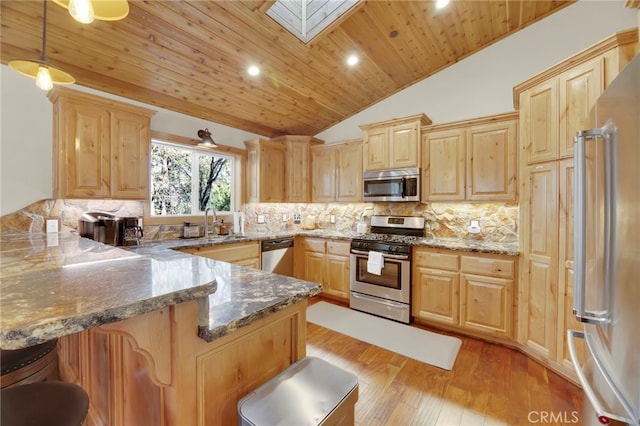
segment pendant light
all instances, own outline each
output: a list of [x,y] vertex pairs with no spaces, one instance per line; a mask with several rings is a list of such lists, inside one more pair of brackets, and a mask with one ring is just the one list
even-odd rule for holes
[[49,91],[55,84],[72,84],[76,80],[68,73],[52,66],[49,62],[46,56],[46,29],[47,7],[47,1],[43,0],[43,14],[42,49],[40,60],[11,60],[8,64],[12,69],[26,76],[36,79],[36,85],[43,90]]
[[92,23],[95,19],[107,21],[116,21],[125,18],[129,12],[129,6],[127,0],[52,0],[57,4],[69,10],[70,15],[77,21],[86,24]]
[[197,134],[201,141],[198,145],[198,146],[202,147],[211,148],[217,148],[218,146],[212,138],[210,131],[207,129],[203,129],[205,130],[198,130]]

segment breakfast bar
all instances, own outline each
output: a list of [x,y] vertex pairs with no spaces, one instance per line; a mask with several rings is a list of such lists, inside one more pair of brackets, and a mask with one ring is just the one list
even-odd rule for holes
[[129,250],[108,246],[67,233],[52,234],[2,234],[1,241],[0,349],[17,349],[57,338],[61,380],[80,384],[90,396],[91,405],[87,425],[166,425],[233,424],[237,422],[237,400],[306,355],[306,299],[319,293],[321,288],[316,284],[179,252],[161,245]]

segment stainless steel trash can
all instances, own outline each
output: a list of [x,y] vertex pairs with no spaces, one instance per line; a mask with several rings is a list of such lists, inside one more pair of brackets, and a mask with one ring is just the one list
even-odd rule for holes
[[243,426],[306,425],[354,425],[354,407],[358,397],[358,383],[357,376],[321,359],[313,357],[305,357],[290,366],[285,370],[244,397],[238,403],[238,412],[239,424]]

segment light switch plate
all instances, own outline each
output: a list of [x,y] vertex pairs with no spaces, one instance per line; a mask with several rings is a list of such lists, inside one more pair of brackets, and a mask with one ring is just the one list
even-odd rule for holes
[[330,215],[330,222],[331,224],[335,224],[336,222],[336,216],[334,215]]
[[257,223],[260,224],[264,224],[265,222],[265,215],[261,214],[257,215]]

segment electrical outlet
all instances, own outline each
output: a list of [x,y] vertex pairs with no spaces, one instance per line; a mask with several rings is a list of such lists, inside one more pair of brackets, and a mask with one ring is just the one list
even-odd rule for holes
[[55,218],[47,218],[46,221],[46,233],[58,233],[59,231],[60,224],[59,219]]
[[336,216],[334,215],[330,215],[330,222],[331,224],[335,224],[336,222]]
[[301,224],[301,214],[299,213],[294,213],[293,217],[294,219],[294,224]]
[[257,215],[257,223],[260,224],[264,224],[265,222],[265,216],[264,214],[261,214]]

